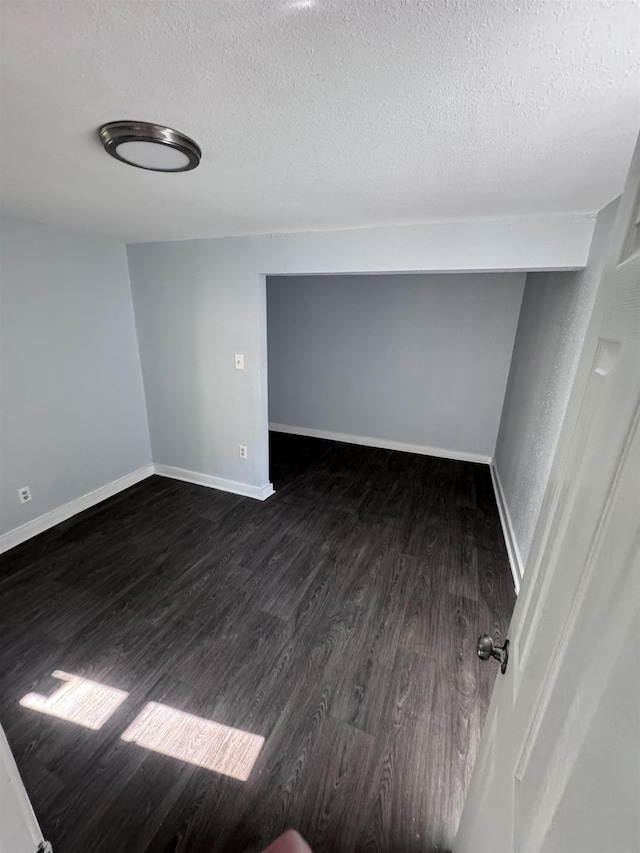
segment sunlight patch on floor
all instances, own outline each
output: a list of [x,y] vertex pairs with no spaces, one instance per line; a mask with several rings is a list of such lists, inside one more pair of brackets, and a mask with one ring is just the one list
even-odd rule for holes
[[[243,781],[247,780],[264,744],[264,737],[214,722],[156,702],[149,702],[121,735],[122,740],[182,761]],[[29,692],[20,701],[21,706],[95,730],[99,730],[129,696],[127,692],[56,669],[51,675],[63,683],[49,696]]]
[[264,737],[219,724],[155,702],[149,702],[138,716],[121,736],[123,740],[135,743],[140,746],[160,753],[242,781],[247,780],[264,743]]
[[94,730],[99,730],[127,698],[129,694],[121,690],[58,670],[52,673],[53,677],[63,682],[55,692],[48,696],[30,692],[20,699],[20,705],[79,725]]

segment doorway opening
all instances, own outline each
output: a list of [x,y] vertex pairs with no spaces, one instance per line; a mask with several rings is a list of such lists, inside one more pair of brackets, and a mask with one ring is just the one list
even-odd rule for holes
[[[404,274],[370,275],[268,276],[266,280],[269,432],[311,437],[457,460],[490,463],[495,448],[524,285],[524,273]],[[277,489],[279,472],[272,459],[271,479]]]

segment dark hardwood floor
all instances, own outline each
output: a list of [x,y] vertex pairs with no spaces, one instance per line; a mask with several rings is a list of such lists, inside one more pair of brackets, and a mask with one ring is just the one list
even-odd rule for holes
[[[474,644],[482,631],[505,637],[515,597],[487,466],[284,435],[272,434],[272,478],[278,493],[263,503],[155,476],[0,557],[0,718],[43,830],[57,853],[258,851],[289,825],[298,828],[316,851],[444,851],[452,845],[497,667],[477,660]],[[150,701],[265,737],[265,745],[245,783],[123,740],[120,736]],[[26,693],[52,694],[62,683],[51,674],[58,669],[130,693],[98,731],[19,705]]]

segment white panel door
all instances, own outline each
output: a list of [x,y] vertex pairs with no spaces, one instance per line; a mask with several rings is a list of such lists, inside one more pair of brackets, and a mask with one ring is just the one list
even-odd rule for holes
[[39,850],[43,851],[51,849],[44,844],[43,837],[23,785],[4,732],[0,726],[0,853],[35,853]]
[[640,213],[640,145],[639,141],[612,235],[608,257],[561,434],[530,557],[510,628],[510,659],[505,675],[498,674],[478,757],[454,849],[458,853],[512,853],[540,851],[571,853],[629,853],[640,850]]

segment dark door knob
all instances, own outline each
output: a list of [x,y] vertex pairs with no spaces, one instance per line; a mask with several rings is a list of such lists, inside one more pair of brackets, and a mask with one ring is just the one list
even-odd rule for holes
[[481,660],[487,660],[492,657],[496,659],[501,664],[501,671],[504,675],[507,669],[509,646],[509,640],[506,639],[503,646],[495,645],[492,637],[487,634],[484,634],[479,637],[477,649],[477,654]]

